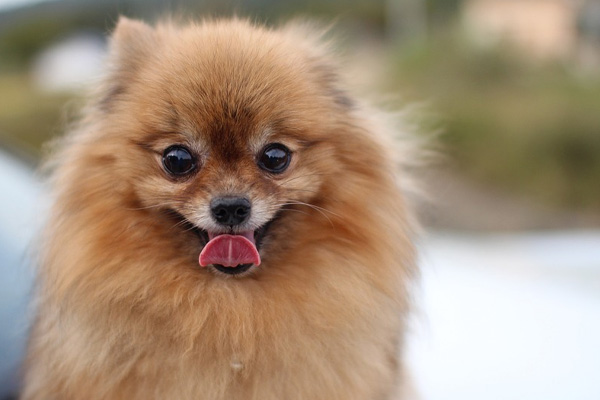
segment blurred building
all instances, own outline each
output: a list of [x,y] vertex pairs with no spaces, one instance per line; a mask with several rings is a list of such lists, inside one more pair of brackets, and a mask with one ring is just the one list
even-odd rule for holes
[[566,59],[575,55],[579,42],[578,20],[585,4],[584,0],[464,0],[462,12],[463,21],[471,35],[479,42],[483,44],[495,44],[499,42],[508,42],[515,45],[527,54],[540,58]]

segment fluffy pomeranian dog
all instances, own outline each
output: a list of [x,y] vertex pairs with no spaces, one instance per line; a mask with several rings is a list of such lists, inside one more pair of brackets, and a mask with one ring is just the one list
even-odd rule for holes
[[325,46],[309,27],[294,23],[275,30],[240,20],[219,20],[180,26],[169,21],[156,26],[121,18],[111,39],[110,67],[101,89],[54,157],[53,206],[43,239],[36,316],[30,339],[22,399],[148,399],[267,400],[271,399],[376,400],[403,398],[402,348],[409,302],[409,287],[416,270],[411,219],[396,174],[397,166],[383,133],[388,128],[344,90]]

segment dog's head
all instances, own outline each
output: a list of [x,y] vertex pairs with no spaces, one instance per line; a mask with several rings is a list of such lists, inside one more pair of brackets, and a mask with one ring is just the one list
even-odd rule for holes
[[[245,21],[209,22],[177,28],[170,23],[151,27],[140,22],[121,19],[112,38],[111,71],[97,107],[107,137],[111,139],[118,178],[134,200],[131,205],[163,222],[175,241],[193,242],[199,264],[226,274],[243,274],[270,256],[261,248],[294,232],[282,225],[281,219],[317,218],[327,226],[337,217],[320,208],[332,189],[344,191],[344,176],[377,167],[377,147],[350,132],[353,102],[338,86],[336,74],[318,46],[302,35],[307,30],[290,27],[277,31],[256,27]],[[284,242],[270,247],[286,247]]]

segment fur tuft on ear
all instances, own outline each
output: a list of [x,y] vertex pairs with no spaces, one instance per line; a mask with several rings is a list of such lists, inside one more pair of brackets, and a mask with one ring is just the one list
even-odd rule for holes
[[338,72],[340,68],[331,56],[336,53],[334,43],[326,39],[326,37],[332,29],[333,25],[325,26],[301,19],[295,19],[285,24],[281,29],[296,46],[303,48],[308,56],[307,61],[313,72],[323,88],[325,88],[329,97],[339,106],[348,110],[356,107],[355,102],[351,95],[342,88],[341,79]]
[[131,19],[121,16],[118,21],[111,38],[111,53],[118,58],[129,58],[144,55],[152,46],[156,39],[153,28],[147,24],[141,21]]
[[135,79],[139,68],[155,48],[158,42],[154,29],[149,25],[143,22],[120,16],[115,28],[111,36],[108,64],[108,68],[102,93],[99,97],[99,107],[102,111],[107,112],[111,110],[113,104],[126,90],[127,84]]

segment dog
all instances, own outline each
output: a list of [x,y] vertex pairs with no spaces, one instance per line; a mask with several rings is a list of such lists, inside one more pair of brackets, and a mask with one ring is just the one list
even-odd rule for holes
[[52,157],[52,207],[41,240],[35,320],[31,331],[24,377],[22,399],[228,399],[285,399],[358,400],[403,399],[405,369],[402,360],[406,318],[410,310],[410,289],[417,273],[413,217],[402,186],[403,177],[385,133],[391,129],[379,114],[349,94],[327,44],[310,24],[292,23],[271,29],[238,18],[179,24],[168,21],[152,25],[121,17],[112,35],[106,77]]

